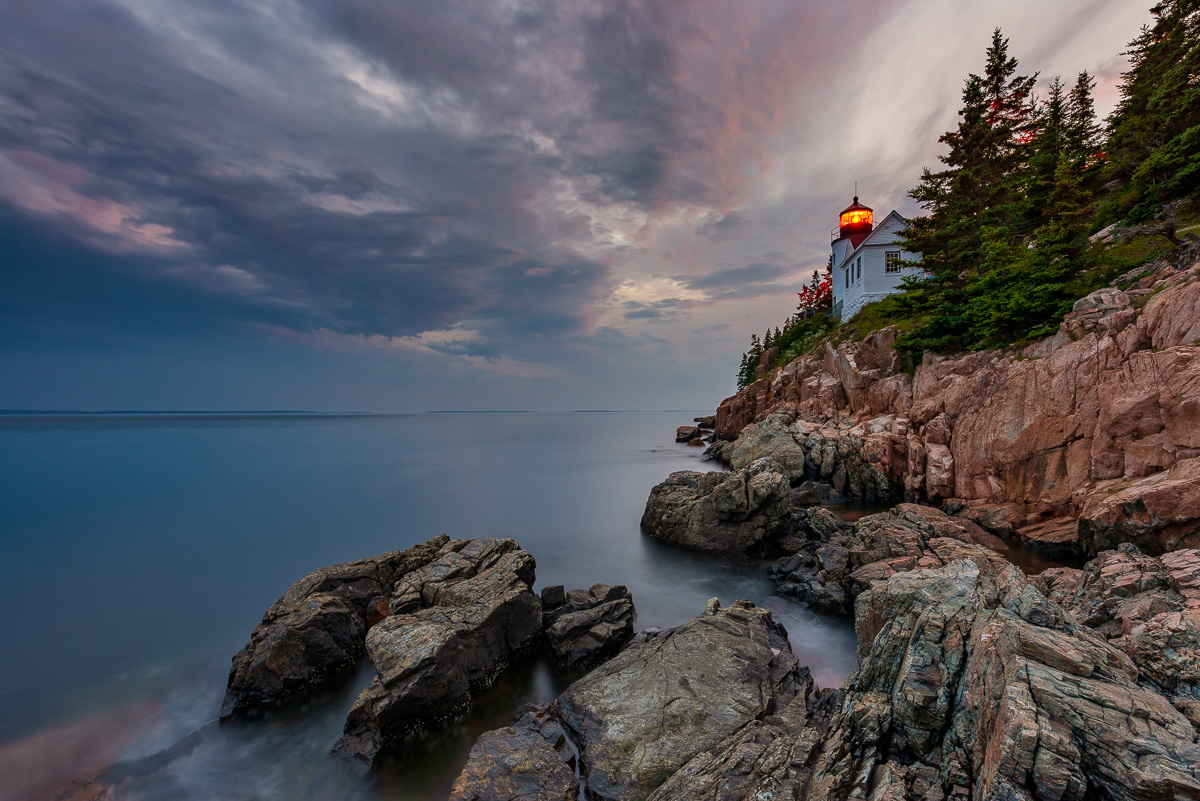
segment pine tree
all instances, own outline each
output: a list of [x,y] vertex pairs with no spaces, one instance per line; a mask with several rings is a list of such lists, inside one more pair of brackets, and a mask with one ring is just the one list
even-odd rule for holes
[[1030,144],[1030,155],[1026,172],[1026,208],[1025,221],[1031,230],[1037,228],[1047,220],[1047,201],[1054,189],[1056,172],[1067,147],[1070,110],[1065,86],[1057,75],[1051,83],[1045,101],[1037,105],[1036,117],[1038,129]]
[[1073,283],[1077,275],[1092,264],[1087,238],[1087,194],[1081,184],[1079,170],[1064,153],[1058,162],[1044,212],[1047,222],[1034,233],[1033,247],[1013,244],[1010,238],[992,227],[985,232],[985,259],[987,267],[970,291],[971,299],[967,312],[971,322],[971,334],[976,348],[1045,334],[1056,328],[1060,317],[1069,310],[1075,298]]
[[1100,145],[1101,132],[1096,120],[1093,96],[1095,81],[1088,72],[1084,71],[1079,74],[1076,82],[1070,92],[1066,107],[1065,152],[1072,165],[1079,171],[1088,168],[1096,158]]
[[739,391],[745,388],[748,384],[747,378],[749,354],[743,352],[737,376],[737,388]]
[[1137,221],[1152,218],[1166,203],[1179,199],[1200,197],[1200,0],[1163,0],[1151,9],[1155,21],[1130,44],[1131,69],[1124,74],[1119,105],[1109,120],[1106,178],[1120,180],[1124,185],[1106,203],[1106,219],[1128,218]]
[[988,49],[984,76],[972,74],[966,79],[958,126],[938,140],[949,146],[949,153],[940,159],[947,168],[938,172],[924,169],[920,184],[908,194],[931,213],[914,221],[904,237],[905,250],[922,253],[927,280],[907,279],[907,292],[899,305],[924,316],[923,324],[898,342],[908,349],[953,350],[971,345],[967,287],[978,281],[982,271],[993,267],[997,253],[991,241],[996,235],[1008,235],[1019,224],[1024,205],[1021,183],[1029,145],[1035,131],[1034,106],[1031,94],[1037,76],[1016,75],[1017,61],[1008,55],[1008,41],[997,28]]

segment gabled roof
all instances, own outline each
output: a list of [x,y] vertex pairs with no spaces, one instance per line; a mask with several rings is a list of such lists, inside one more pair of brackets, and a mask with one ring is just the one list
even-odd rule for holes
[[857,247],[848,252],[838,267],[843,265],[864,248],[872,244],[885,244],[878,241],[883,235],[881,232],[888,220],[894,217],[900,221],[906,226],[910,223],[908,220],[900,215],[896,210],[893,210],[881,220],[863,240]]

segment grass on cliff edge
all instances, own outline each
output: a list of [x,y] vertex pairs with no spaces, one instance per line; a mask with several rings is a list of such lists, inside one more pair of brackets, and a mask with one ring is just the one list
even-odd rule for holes
[[[782,366],[814,350],[821,349],[828,343],[835,346],[843,342],[862,340],[873,332],[892,325],[902,332],[912,331],[924,321],[920,315],[906,313],[898,301],[898,294],[879,301],[867,304],[850,320],[839,325],[831,320],[826,324],[810,324],[809,329],[778,353],[775,366]],[[1169,258],[1177,248],[1160,235],[1142,235],[1107,243],[1095,243],[1092,247],[1095,258],[1095,266],[1079,275],[1075,285],[1075,297],[1079,298],[1107,285],[1119,276],[1163,258]],[[1190,233],[1200,235],[1200,209],[1193,208],[1194,204],[1185,204],[1177,216],[1178,235],[1182,236]],[[1000,347],[1020,348],[1041,337],[1031,336],[1005,343],[999,343]],[[1136,279],[1121,282],[1119,289],[1128,288]],[[914,362],[921,360],[918,354]]]

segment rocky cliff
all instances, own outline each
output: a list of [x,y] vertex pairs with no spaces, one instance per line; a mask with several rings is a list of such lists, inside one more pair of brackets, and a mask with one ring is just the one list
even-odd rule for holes
[[716,450],[733,464],[768,455],[783,463],[801,461],[793,475],[828,480],[847,496],[867,497],[864,487],[935,503],[949,503],[990,530],[1054,549],[1076,549],[1092,554],[1130,540],[1153,554],[1200,544],[1200,261],[1181,267],[1163,265],[1124,291],[1108,287],[1079,300],[1056,334],[1019,350],[975,352],[950,356],[927,355],[913,373],[903,371],[892,328],[876,331],[861,341],[831,345],[771,371],[718,407],[717,436],[739,443]]

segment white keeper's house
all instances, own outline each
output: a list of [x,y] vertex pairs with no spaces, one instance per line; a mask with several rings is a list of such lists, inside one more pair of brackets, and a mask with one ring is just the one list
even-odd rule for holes
[[859,203],[856,195],[851,205],[841,212],[838,227],[831,232],[832,246],[832,281],[833,315],[843,321],[851,319],[864,305],[884,298],[899,291],[902,279],[909,275],[921,275],[921,268],[907,265],[919,261],[922,254],[903,251],[898,235],[909,226],[909,222],[893,209],[877,226],[873,221],[873,209]]

